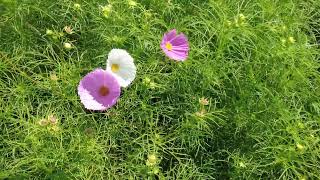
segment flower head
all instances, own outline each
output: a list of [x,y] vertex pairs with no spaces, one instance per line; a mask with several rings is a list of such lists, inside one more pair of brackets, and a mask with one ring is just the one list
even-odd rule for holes
[[102,12],[105,17],[108,17],[110,14],[112,10],[112,6],[110,3],[109,5],[103,6],[102,7]]
[[48,35],[53,35],[54,33],[52,30],[48,29],[46,31],[47,36]]
[[67,34],[73,34],[73,28],[72,30],[71,26],[66,26],[65,25],[64,30]]
[[121,87],[126,87],[135,79],[136,73],[136,66],[134,65],[134,61],[130,54],[124,50],[120,49],[112,49],[109,54],[108,56],[107,63],[107,71],[112,72],[115,76],[115,77],[118,81]]
[[206,113],[206,110],[202,109],[201,111],[195,113],[195,115],[201,118],[205,117]]
[[246,166],[247,165],[243,162],[240,162],[239,165],[241,168],[245,168]]
[[151,89],[155,89],[155,88],[159,87],[157,83],[156,83],[148,77],[144,78],[143,81],[144,85]]
[[53,126],[50,128],[53,132],[57,132],[61,130],[60,129],[59,126]]
[[74,6],[75,9],[80,9],[81,7],[81,5],[77,3],[75,3]]
[[161,47],[165,54],[170,58],[174,60],[181,61],[182,61],[186,60],[188,56],[189,46],[188,41],[186,36],[182,33],[178,35],[176,34],[176,30],[174,29],[164,35],[164,36],[161,43]]
[[296,39],[295,41],[294,37],[290,36],[288,39],[289,42],[293,44],[294,42],[295,44]]
[[49,124],[47,123],[49,123],[47,119],[42,119],[38,122],[40,126],[45,126]]
[[81,101],[87,109],[92,110],[100,110],[102,111],[107,109],[115,105],[120,95],[120,88],[119,84],[117,80],[113,74],[105,70],[101,69],[97,69],[87,74],[80,82],[78,88],[78,92]]
[[298,143],[296,145],[299,150],[303,150],[304,148],[304,146]]
[[94,129],[92,128],[86,128],[84,131],[84,133],[88,136],[93,136],[94,132]]
[[58,79],[58,78],[55,72],[51,72],[53,73],[50,73],[50,79],[53,81],[57,81]]
[[199,103],[202,105],[208,105],[209,103],[208,99],[203,97],[199,99]]
[[151,79],[149,77],[145,77],[143,80],[143,82],[145,85],[149,85],[151,83]]
[[244,21],[246,18],[244,14],[240,13],[239,16],[240,21]]
[[67,42],[65,43],[64,44],[64,48],[68,50],[71,49],[72,49],[72,44]]
[[157,158],[155,154],[149,154],[148,157],[146,164],[148,166],[152,166],[156,164],[157,162]]
[[137,6],[137,2],[136,2],[133,0],[128,0],[128,2],[129,6],[133,7]]
[[288,30],[287,29],[287,26],[284,25],[280,28],[284,31]]
[[56,125],[58,122],[57,117],[56,117],[53,115],[49,115],[48,118],[49,122],[53,125]]

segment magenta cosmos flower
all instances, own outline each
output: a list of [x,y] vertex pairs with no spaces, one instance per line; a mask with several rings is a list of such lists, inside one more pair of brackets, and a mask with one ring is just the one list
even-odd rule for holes
[[164,35],[164,36],[161,43],[161,47],[165,54],[170,58],[174,60],[181,61],[182,61],[186,60],[188,56],[189,46],[187,38],[183,33],[180,33],[178,36],[176,33],[176,29],[173,29]]
[[120,86],[117,80],[113,75],[112,73],[102,69],[97,69],[87,74],[80,82],[78,88],[78,93],[80,97],[81,102],[83,103],[86,109],[93,110],[99,110],[103,111],[115,105],[120,95]]

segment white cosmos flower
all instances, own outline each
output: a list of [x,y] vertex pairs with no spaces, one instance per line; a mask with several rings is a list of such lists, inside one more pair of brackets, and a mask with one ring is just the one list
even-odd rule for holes
[[118,81],[121,87],[126,87],[135,79],[136,73],[136,67],[133,59],[128,52],[122,49],[112,49],[108,55],[107,64],[107,71],[109,71],[113,73]]

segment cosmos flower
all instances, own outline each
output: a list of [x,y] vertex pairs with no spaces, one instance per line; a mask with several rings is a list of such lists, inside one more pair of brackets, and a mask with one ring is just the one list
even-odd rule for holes
[[115,105],[120,95],[120,88],[119,84],[117,80],[113,74],[105,70],[99,68],[87,74],[80,82],[78,88],[78,94],[80,97],[81,102],[83,103],[86,109],[93,110],[99,110],[103,111]]
[[107,63],[107,71],[112,72],[115,76],[119,83],[121,87],[126,87],[135,79],[136,73],[136,66],[135,66],[133,58],[125,50],[119,49],[112,49],[109,54],[108,56]]
[[165,54],[170,58],[174,60],[181,61],[182,61],[186,60],[188,56],[189,46],[188,41],[186,36],[182,33],[178,35],[176,33],[176,29],[174,29],[165,34],[160,45]]

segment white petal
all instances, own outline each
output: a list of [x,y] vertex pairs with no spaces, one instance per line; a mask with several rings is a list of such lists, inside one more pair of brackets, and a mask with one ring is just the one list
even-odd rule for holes
[[79,87],[78,89],[80,97],[81,102],[83,103],[86,109],[93,110],[105,110],[106,108],[106,107],[96,101],[90,94],[87,90],[82,87]]
[[[111,72],[114,74],[120,85],[120,86],[125,87],[126,87],[135,79],[136,73],[136,66],[135,66],[133,58],[131,57],[129,53],[128,54],[125,50],[119,49],[112,49],[109,54],[108,56],[107,63],[107,71]],[[113,64],[117,64],[119,67],[119,71],[115,72],[112,72],[111,67],[112,65]]]

